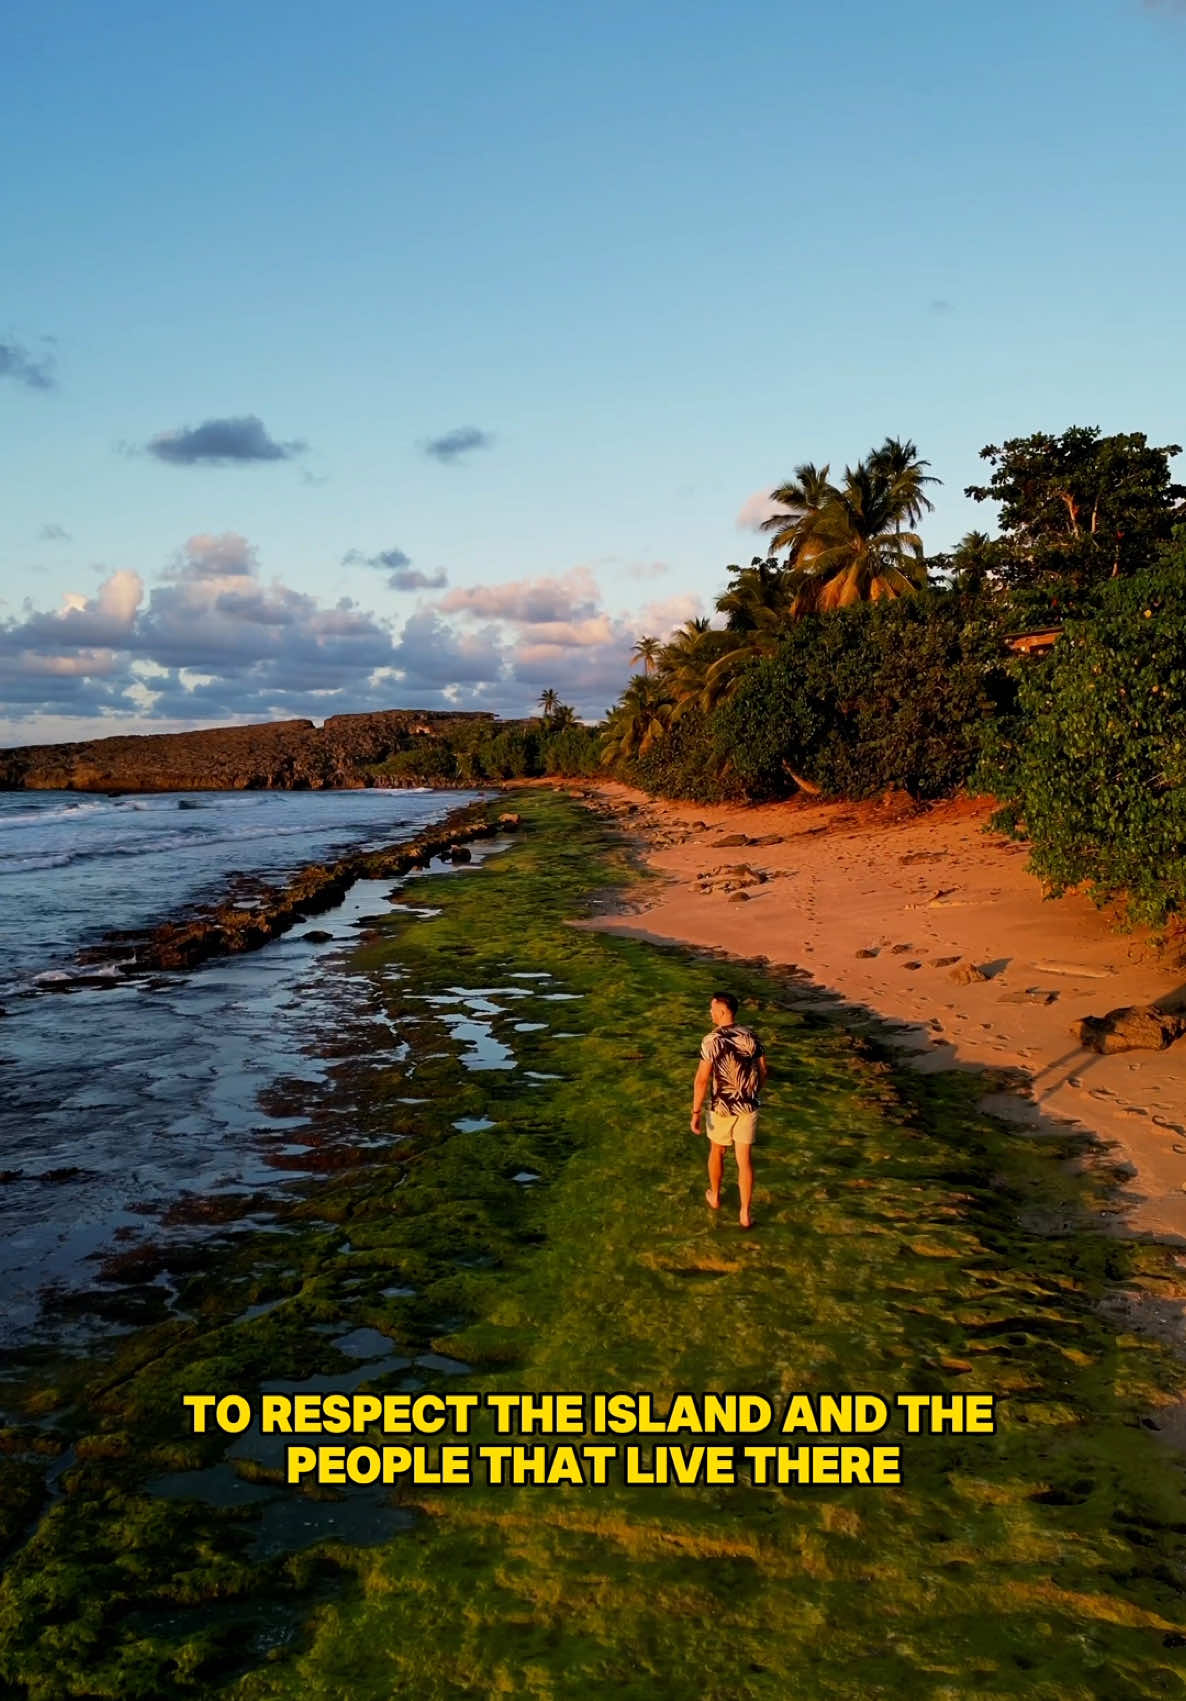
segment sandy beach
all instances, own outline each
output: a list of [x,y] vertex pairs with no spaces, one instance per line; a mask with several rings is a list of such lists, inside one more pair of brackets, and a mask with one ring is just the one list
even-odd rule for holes
[[[579,788],[595,807],[610,809],[634,835],[648,865],[662,877],[644,914],[605,918],[596,925],[798,967],[858,1020],[865,1011],[901,1027],[892,1037],[919,1071],[971,1065],[1016,1071],[1019,1089],[988,1094],[985,1108],[1031,1129],[1070,1121],[1108,1142],[1110,1163],[1132,1167],[1112,1229],[1186,1240],[1186,1082],[1182,1047],[1099,1056],[1081,1049],[1070,1032],[1073,1022],[1124,1005],[1173,1000],[1186,977],[1157,954],[1146,933],[1122,933],[1083,895],[1048,900],[1027,866],[1027,848],[985,828],[993,806],[984,800],[957,800],[918,810],[905,797],[858,805],[801,799],[768,806],[707,806],[653,800],[618,783]],[[986,978],[964,980],[969,965]]]

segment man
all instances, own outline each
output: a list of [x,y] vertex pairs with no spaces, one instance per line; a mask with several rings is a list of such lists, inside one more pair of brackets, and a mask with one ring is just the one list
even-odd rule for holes
[[753,1226],[750,1212],[753,1184],[752,1149],[756,1137],[760,1092],[767,1078],[767,1064],[761,1042],[750,1029],[736,1025],[737,999],[729,992],[716,993],[709,1008],[714,1030],[702,1040],[693,1096],[690,1130],[700,1136],[702,1107],[711,1090],[711,1109],[707,1133],[709,1139],[707,1204],[713,1209],[719,1209],[725,1150],[732,1144],[737,1164],[740,1198],[739,1222],[744,1230]]

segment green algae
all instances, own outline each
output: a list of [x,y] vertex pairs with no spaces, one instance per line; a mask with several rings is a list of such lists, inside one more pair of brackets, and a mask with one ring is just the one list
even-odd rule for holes
[[[322,1108],[353,1087],[352,1160],[301,1193],[277,1232],[214,1248],[180,1283],[185,1316],[141,1327],[89,1362],[13,1366],[4,1402],[12,1417],[0,1480],[19,1499],[0,1596],[0,1677],[16,1696],[355,1696],[497,1694],[582,1698],[616,1689],[636,1697],[1146,1697],[1184,1690],[1186,1506],[1177,1471],[1141,1421],[1180,1393],[1184,1375],[1165,1348],[1109,1324],[1099,1302],[1118,1285],[1172,1292],[1179,1276],[1168,1249],[1104,1237],[1092,1225],[1115,1183],[1071,1134],[1019,1137],[975,1111],[984,1083],[964,1074],[911,1077],[833,1019],[798,1008],[800,988],[785,974],[569,926],[608,885],[634,878],[610,829],[561,798],[533,794],[520,805],[527,831],[511,852],[463,874],[410,881],[411,905],[378,924],[356,954],[411,1046],[405,1062],[366,1074],[365,1058],[339,1064]],[[329,1386],[530,1389],[756,1390],[778,1400],[797,1389],[997,1393],[1001,1423],[993,1436],[905,1437],[902,1488],[484,1489],[418,1492],[418,1522],[373,1546],[326,1531],[314,1546],[260,1548],[258,1502],[165,1498],[149,1485],[218,1468],[265,1487],[276,1472],[218,1438],[188,1435],[180,1395],[309,1380]],[[772,1067],[751,1235],[702,1205],[703,1145],[686,1131],[690,1080],[709,993],[725,978],[768,1043]],[[361,1365],[333,1344],[356,1328],[381,1331],[400,1366]],[[516,1068],[483,1068],[468,1020],[512,1053]],[[433,1354],[469,1364],[468,1376],[446,1379]],[[315,1533],[319,1492],[298,1497]]]

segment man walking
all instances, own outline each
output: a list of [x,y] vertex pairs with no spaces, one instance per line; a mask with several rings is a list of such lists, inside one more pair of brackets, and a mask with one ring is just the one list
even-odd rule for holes
[[737,1164],[740,1199],[740,1223],[743,1230],[751,1227],[750,1207],[753,1187],[752,1148],[756,1137],[760,1092],[767,1078],[767,1064],[761,1042],[750,1029],[736,1025],[737,1001],[731,993],[717,992],[709,1007],[713,1030],[702,1040],[699,1066],[695,1077],[690,1130],[700,1136],[704,1099],[711,1091],[711,1107],[707,1132],[709,1140],[707,1204],[713,1209],[719,1209],[725,1150],[732,1144]]

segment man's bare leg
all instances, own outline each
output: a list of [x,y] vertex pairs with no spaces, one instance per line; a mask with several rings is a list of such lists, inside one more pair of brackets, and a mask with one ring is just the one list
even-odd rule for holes
[[714,1210],[720,1207],[720,1191],[723,1173],[724,1157],[724,1147],[710,1140],[709,1145],[707,1168],[710,1185],[705,1195],[707,1204]]
[[734,1149],[737,1163],[740,1199],[740,1207],[739,1220],[742,1228],[751,1227],[750,1206],[753,1188],[753,1173],[751,1148],[748,1144],[736,1143]]

